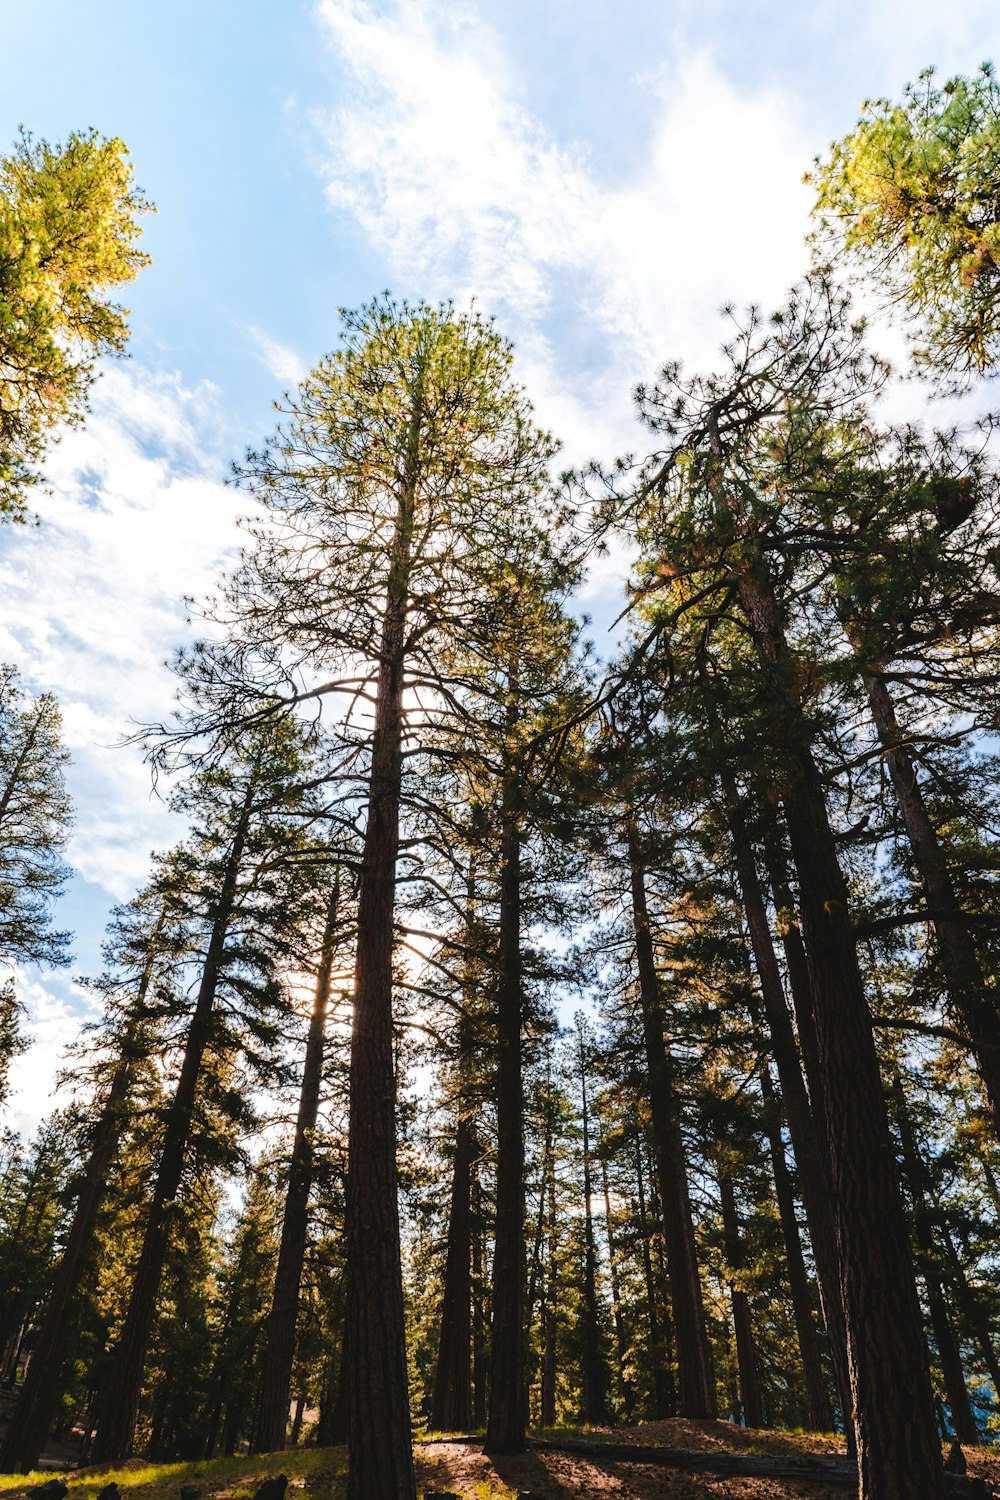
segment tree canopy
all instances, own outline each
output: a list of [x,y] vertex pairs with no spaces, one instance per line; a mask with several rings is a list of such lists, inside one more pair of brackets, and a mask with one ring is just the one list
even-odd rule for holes
[[[996,362],[996,83],[990,69],[936,89],[927,74],[898,107],[880,100],[815,173],[828,254],[770,315],[727,312],[729,337],[714,365],[690,373],[674,358],[635,393],[640,451],[556,477],[557,441],[540,427],[498,325],[473,309],[380,297],[342,315],[338,342],[278,407],[277,429],[234,470],[254,504],[245,545],[202,610],[204,637],[175,654],[173,716],[136,734],[184,831],[110,920],[102,974],[84,983],[95,1004],[54,1112],[33,1142],[0,1136],[0,1399],[10,1402],[0,1469],[28,1472],[62,1431],[83,1463],[206,1459],[347,1442],[346,1500],[413,1500],[426,1485],[413,1434],[455,1428],[496,1466],[524,1462],[531,1430],[655,1421],[657,1462],[719,1468],[722,1427],[808,1429],[823,1472],[872,1500],[937,1500],[982,1492],[942,1463],[942,1441],[974,1445],[1000,1430],[1000,671],[1000,476],[990,420],[945,429],[885,417],[892,377],[841,279],[849,261],[878,292],[919,312],[921,365],[957,382]],[[17,519],[54,423],[79,417],[99,353],[120,351],[128,330],[109,290],[137,271],[137,195],[122,146],[89,133],[56,150],[24,139],[0,178],[0,357],[7,515]],[[68,940],[51,925],[70,821],[57,704],[0,668],[0,960],[58,964]],[[597,664],[577,608],[589,564],[613,536],[632,552],[623,637],[611,660]],[[0,1094],[19,1058],[16,991],[0,986]],[[795,1463],[756,1453],[727,1457],[743,1466]]]
[[817,189],[815,212],[821,227],[820,242],[856,263],[867,287],[908,315],[906,325],[919,366],[949,381],[963,383],[973,376],[994,373],[1000,356],[1000,205],[996,188],[1000,173],[1000,88],[992,65],[986,62],[973,77],[955,76],[938,86],[931,67],[905,88],[900,102],[882,98],[867,102],[855,129],[832,147],[807,178]]
[[134,185],[128,151],[120,138],[106,139],[92,130],[71,134],[64,145],[51,145],[24,132],[11,153],[0,159],[0,521],[24,521],[28,515],[26,493],[37,480],[46,444],[60,425],[82,420],[99,355],[122,353],[128,337],[127,310],[111,299],[114,289],[132,280],[150,258],[139,249],[139,217],[153,207]]

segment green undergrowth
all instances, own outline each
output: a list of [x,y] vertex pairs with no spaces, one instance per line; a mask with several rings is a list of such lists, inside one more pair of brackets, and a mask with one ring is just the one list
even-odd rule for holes
[[[283,1472],[290,1480],[288,1500],[341,1500],[345,1491],[346,1449],[303,1448],[266,1455],[243,1456],[182,1463],[147,1464],[135,1459],[121,1466],[79,1471],[36,1471],[26,1475],[0,1475],[0,1494],[7,1500],[15,1500],[30,1487],[60,1476],[70,1489],[66,1500],[93,1500],[111,1482],[117,1483],[125,1500],[179,1500],[181,1486],[199,1485],[203,1500],[250,1500],[262,1481]],[[511,1500],[517,1492],[498,1482],[456,1486],[448,1479],[445,1466],[421,1459],[419,1443],[416,1452],[420,1493],[443,1485],[461,1492],[464,1500]]]
[[[68,1500],[93,1500],[105,1486],[114,1481],[128,1500],[179,1500],[180,1486],[198,1484],[202,1490],[202,1500],[248,1500],[265,1478],[284,1473],[295,1488],[304,1490],[303,1500],[337,1500],[346,1468],[346,1449],[299,1448],[266,1455],[241,1456],[183,1463],[146,1464],[134,1459],[121,1466],[66,1472],[60,1476],[69,1487]],[[57,1477],[53,1470],[22,1475],[0,1475],[0,1494],[14,1498],[29,1487]]]

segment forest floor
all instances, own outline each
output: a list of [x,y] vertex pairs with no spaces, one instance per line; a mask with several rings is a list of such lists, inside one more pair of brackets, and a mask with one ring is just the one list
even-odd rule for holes
[[[481,1439],[436,1439],[432,1436],[419,1442],[415,1450],[419,1493],[449,1491],[469,1500],[509,1500],[526,1491],[535,1500],[738,1500],[844,1500],[849,1491],[813,1480],[682,1472],[658,1464],[541,1449],[517,1457],[489,1458],[482,1453]],[[343,1500],[347,1450],[304,1447],[270,1455],[227,1458],[181,1464],[150,1465],[137,1458],[120,1467],[70,1470],[65,1474],[70,1500],[93,1500],[110,1480],[117,1481],[124,1500],[179,1500],[181,1485],[198,1485],[202,1500],[250,1500],[263,1480],[283,1472],[290,1480],[288,1500]],[[545,1434],[554,1441],[574,1437],[709,1453],[800,1458],[843,1454],[843,1447],[834,1436],[743,1429],[724,1422],[697,1422],[675,1419],[626,1428]],[[1000,1494],[1000,1449],[966,1449],[970,1475],[979,1475]],[[49,1468],[43,1473],[24,1476],[0,1475],[0,1500],[16,1500],[28,1487],[55,1477]]]

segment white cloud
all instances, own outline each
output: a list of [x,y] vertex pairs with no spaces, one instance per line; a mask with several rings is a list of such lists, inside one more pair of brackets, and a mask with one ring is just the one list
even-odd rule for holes
[[29,1044],[27,1051],[16,1059],[11,1075],[12,1090],[3,1110],[3,1122],[28,1140],[51,1110],[67,1101],[56,1088],[57,1073],[65,1064],[70,1047],[76,1042],[86,1021],[94,1019],[100,1010],[94,997],[80,986],[57,980],[54,988],[20,970],[16,977],[16,992],[30,1017],[23,1030]]
[[212,434],[219,424],[215,390],[207,385],[188,391],[176,379],[121,367],[108,370],[97,389],[94,409],[84,430],[68,432],[48,463],[49,492],[33,497],[42,525],[26,530],[5,529],[0,567],[0,660],[13,661],[34,689],[53,691],[62,706],[65,741],[74,758],[69,779],[78,817],[68,856],[82,874],[118,899],[128,898],[144,875],[150,847],[176,836],[161,805],[150,797],[150,781],[137,750],[119,744],[135,723],[161,718],[169,709],[174,685],[163,661],[191,634],[185,623],[184,595],[203,595],[217,578],[222,559],[237,543],[235,517],[247,502],[221,483],[223,464]]
[[[728,331],[718,315],[724,303],[778,305],[807,262],[804,242],[810,197],[800,178],[816,148],[793,99],[772,89],[739,91],[704,54],[680,54],[669,67],[650,58],[648,73],[634,85],[647,93],[651,126],[626,177],[604,182],[581,144],[561,141],[524,108],[516,75],[497,35],[469,8],[442,7],[433,0],[402,0],[385,10],[358,0],[319,0],[316,10],[347,80],[334,108],[315,116],[326,145],[325,177],[330,204],[354,218],[411,297],[477,299],[517,344],[517,374],[535,401],[540,419],[564,444],[564,461],[573,466],[640,448],[646,439],[633,418],[632,391],[671,357],[693,366],[712,365]],[[598,646],[606,654],[620,631],[605,635],[622,606],[629,556],[620,549],[595,561],[578,603],[594,617]]]
[[[580,142],[563,140],[526,109],[515,67],[498,35],[474,8],[424,0],[398,0],[379,7],[365,0],[317,0],[316,12],[344,76],[335,106],[315,116],[325,144],[324,175],[330,204],[355,219],[411,297],[478,299],[516,340],[518,373],[572,465],[642,448],[647,439],[634,420],[631,392],[671,357],[693,368],[712,367],[732,329],[719,315],[722,305],[776,307],[809,263],[805,243],[812,193],[801,176],[828,141],[828,115],[790,79],[784,87],[736,84],[703,52],[673,40],[667,62],[652,56],[633,86],[646,92],[649,125],[624,176],[605,181]],[[596,562],[580,600],[602,630],[620,609],[629,556],[621,552]],[[896,387],[886,415],[912,417],[926,410],[926,387]],[[897,328],[872,330],[898,364],[905,364],[904,342]],[[941,37],[924,7],[918,45],[932,48]],[[966,19],[981,12],[981,0],[963,0]],[[880,23],[871,20],[872,47],[880,40]],[[885,69],[894,54],[882,47],[879,64]]]
[[275,379],[281,382],[286,389],[300,384],[308,372],[308,367],[295,351],[275,340],[255,325],[246,325],[246,331],[252,340],[262,364]]
[[353,86],[346,101],[319,119],[327,145],[327,191],[331,202],[354,217],[413,292],[431,297],[479,298],[519,342],[519,371],[573,461],[638,441],[630,410],[630,389],[670,355],[711,362],[723,333],[715,313],[724,300],[777,302],[806,262],[802,243],[809,198],[800,180],[813,148],[791,99],[774,91],[739,92],[701,55],[690,56],[639,84],[652,92],[653,127],[626,180],[601,183],[581,146],[559,142],[525,111],[498,37],[473,15],[411,0],[379,12],[361,0],[320,0],[317,12]]
[[[67,778],[77,817],[67,856],[84,878],[106,892],[107,907],[132,895],[148,874],[150,852],[180,838],[184,827],[151,792],[150,776],[138,749],[120,743],[136,724],[161,719],[169,712],[175,685],[164,661],[193,634],[186,622],[185,596],[205,596],[239,540],[235,517],[250,508],[246,499],[221,483],[225,468],[218,435],[223,429],[216,389],[207,383],[189,390],[176,378],[128,365],[109,368],[99,383],[86,428],[68,432],[50,455],[47,490],[32,497],[42,525],[34,529],[5,528],[0,538],[0,660],[15,662],[31,689],[53,691],[62,708],[65,743],[73,758]],[[18,994],[30,1012],[31,1049],[15,1065],[16,1096],[7,1110],[16,1128],[28,1135],[59,1099],[51,1093],[64,1050],[76,1037],[91,1001],[86,992],[57,973],[18,977]],[[86,920],[104,926],[99,894],[88,893]],[[96,947],[97,932],[82,934],[90,951]]]

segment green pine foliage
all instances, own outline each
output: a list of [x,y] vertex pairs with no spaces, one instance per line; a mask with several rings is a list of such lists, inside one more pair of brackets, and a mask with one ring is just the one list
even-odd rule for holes
[[98,356],[121,353],[128,338],[127,311],[110,299],[115,288],[133,279],[150,258],[139,250],[139,216],[152,208],[134,184],[128,152],[120,138],[106,139],[93,130],[71,133],[64,145],[52,145],[24,131],[12,151],[0,159],[0,520],[27,521],[26,493],[37,480],[46,444],[58,426],[83,420]]
[[[983,433],[881,421],[878,402],[889,378],[829,267],[811,274],[773,317],[736,318],[716,369],[692,376],[671,362],[636,396],[646,454],[553,484],[554,440],[538,429],[498,329],[477,314],[382,298],[343,318],[341,342],[285,403],[276,435],[238,470],[258,506],[249,546],[211,604],[212,637],[177,658],[177,716],[142,737],[185,834],[154,859],[144,888],[111,914],[102,975],[86,983],[99,1008],[63,1079],[73,1098],[30,1146],[4,1137],[0,1218],[0,1359],[21,1394],[48,1348],[56,1417],[81,1447],[131,1401],[135,1428],[113,1438],[156,1459],[208,1463],[261,1442],[262,1372],[289,1190],[309,1007],[334,941],[308,1190],[286,1444],[353,1442],[356,1470],[378,1471],[364,1407],[381,1378],[380,1443],[401,1450],[443,1410],[517,1448],[521,1430],[720,1418],[737,1425],[846,1431],[864,1383],[843,1356],[847,1275],[829,1274],[868,1156],[849,1161],[826,1088],[842,1079],[822,998],[812,853],[822,844],[842,881],[822,911],[842,924],[863,994],[880,1134],[871,1146],[898,1197],[902,1280],[912,1267],[916,1348],[925,1350],[941,1435],[988,1436],[1000,1418],[996,723],[1000,480]],[[990,362],[990,209],[972,185],[989,164],[995,83],[990,72],[875,107],[816,177],[829,230],[885,277],[924,315],[924,359],[959,376]],[[69,823],[57,708],[6,672],[0,686],[0,955],[56,963],[67,941],[50,926]],[[50,335],[69,361],[51,421],[79,409],[96,353],[122,347],[124,314],[99,297],[136,270],[135,197],[118,148],[86,137],[61,154],[25,143],[9,181],[55,237],[65,168],[111,213],[108,243],[64,289],[66,327]],[[575,609],[590,556],[615,534],[634,549],[625,646],[599,682]],[[69,1252],[78,1256],[57,1356],[42,1333]],[[16,1002],[9,986],[0,1003],[0,1089],[18,1060]],[[28,411],[12,476],[22,494],[48,428]],[[954,194],[936,231],[925,201],[938,171]],[[360,1354],[350,1324],[377,1283],[382,1290]],[[812,847],[801,835],[804,775],[813,791]],[[403,1326],[392,1234],[399,1213]]]
[[995,187],[1000,166],[1000,89],[992,65],[985,62],[974,76],[953,76],[939,86],[930,67],[904,89],[901,100],[878,99],[866,102],[855,129],[832,147],[807,178],[817,190],[815,210],[821,246],[856,267],[864,283],[904,313],[919,366],[955,384],[995,371],[1000,347],[1000,220]]
[[29,696],[12,667],[0,667],[0,961],[9,964],[25,960],[52,964],[66,962],[69,936],[52,928],[52,904],[70,874],[62,856],[71,826],[71,806],[66,792],[64,770],[69,757],[61,742],[61,721],[58,707],[51,695]]

